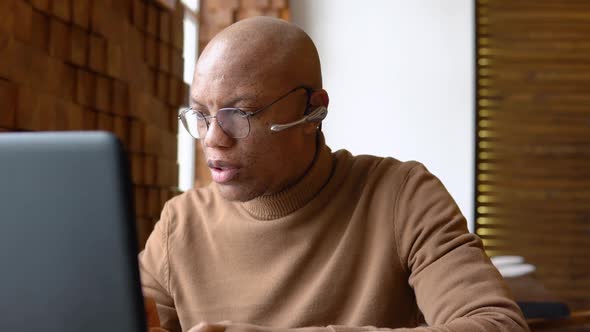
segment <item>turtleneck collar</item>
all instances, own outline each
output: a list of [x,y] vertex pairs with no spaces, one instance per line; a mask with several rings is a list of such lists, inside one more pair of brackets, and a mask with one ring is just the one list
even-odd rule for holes
[[290,187],[278,193],[269,195],[264,195],[243,203],[239,203],[247,212],[255,218],[261,220],[269,220],[281,218],[297,210],[305,205],[314,198],[328,181],[332,173],[333,159],[330,148],[326,146],[323,134],[320,132],[318,136],[316,153],[312,165],[301,179],[296,183]]

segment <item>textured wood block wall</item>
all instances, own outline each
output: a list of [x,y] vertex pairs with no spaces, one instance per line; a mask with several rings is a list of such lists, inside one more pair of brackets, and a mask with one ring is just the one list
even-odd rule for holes
[[[288,0],[201,0],[200,4],[199,45],[199,51],[202,51],[210,40],[218,33],[225,28],[233,23],[245,18],[257,16],[268,16],[280,18],[286,20],[290,20]],[[205,162],[200,144],[196,144],[196,157],[195,182],[197,187],[207,185],[211,180],[210,173]]]
[[177,141],[177,114],[179,105],[187,105],[188,87],[183,81],[183,6],[177,6],[174,12],[160,8],[153,1],[138,0],[0,0],[0,131],[83,130],[107,130],[115,133],[123,143],[131,163],[140,247],[144,243],[159,215],[164,202],[178,192]]
[[537,276],[546,288],[565,300],[575,309],[586,309],[590,307],[590,1],[565,0],[553,1],[521,0],[477,0],[476,5],[477,17],[477,107],[476,232],[481,236],[489,255],[520,255],[537,267]]

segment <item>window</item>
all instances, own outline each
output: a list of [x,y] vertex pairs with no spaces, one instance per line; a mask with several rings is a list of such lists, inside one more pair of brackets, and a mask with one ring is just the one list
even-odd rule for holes
[[[184,80],[187,85],[191,83],[197,57],[198,53],[198,0],[183,0],[178,4],[184,6],[184,45],[183,49],[184,65]],[[195,141],[184,129],[179,122],[178,145],[179,181],[179,186],[180,190],[185,191],[190,189],[194,186],[195,178]]]

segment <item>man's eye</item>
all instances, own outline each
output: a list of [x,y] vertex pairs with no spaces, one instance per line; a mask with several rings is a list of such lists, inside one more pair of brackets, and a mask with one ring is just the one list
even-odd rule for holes
[[248,105],[237,105],[236,108],[247,112],[254,111],[260,107]]
[[209,116],[209,115],[208,111],[203,110],[193,109],[194,114],[195,114],[199,117],[204,117]]

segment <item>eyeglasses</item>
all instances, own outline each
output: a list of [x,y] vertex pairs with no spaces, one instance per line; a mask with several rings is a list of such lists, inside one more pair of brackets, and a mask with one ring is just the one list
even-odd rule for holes
[[267,105],[255,111],[245,111],[239,108],[220,108],[214,116],[204,114],[191,108],[186,108],[181,111],[178,117],[181,121],[184,127],[190,135],[197,139],[203,139],[206,135],[211,123],[212,119],[216,119],[217,123],[224,133],[233,138],[244,138],[248,136],[250,132],[250,117],[260,113],[299,89],[304,89],[307,94],[307,108],[309,105],[309,97],[313,91],[310,87],[298,86],[279,97]]

